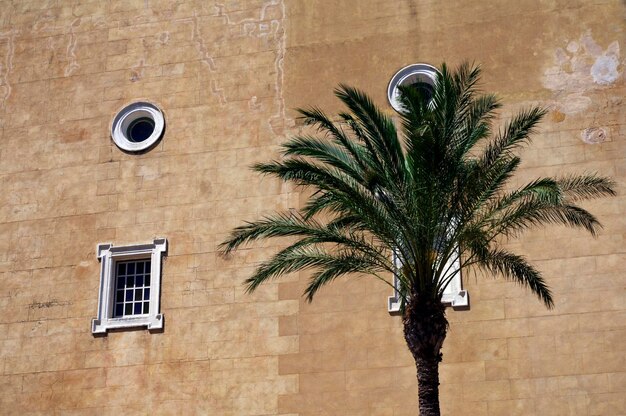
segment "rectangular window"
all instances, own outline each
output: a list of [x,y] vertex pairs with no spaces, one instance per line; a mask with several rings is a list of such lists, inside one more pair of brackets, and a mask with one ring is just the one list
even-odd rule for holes
[[98,316],[92,322],[92,334],[106,334],[107,330],[136,327],[147,327],[150,331],[163,330],[164,318],[160,311],[160,290],[162,259],[167,250],[167,239],[161,238],[149,243],[124,246],[114,246],[109,243],[98,245],[98,257],[101,261],[100,276],[100,287],[98,309]]
[[[448,277],[454,274],[442,296],[442,303],[449,305],[456,309],[465,309],[469,307],[469,301],[468,292],[462,289],[462,282],[460,270],[460,259],[457,248],[456,256],[446,264],[445,268]],[[400,292],[400,281],[394,273],[393,282],[394,294],[388,298],[388,313],[395,314],[400,312],[401,305]],[[393,256],[394,266],[400,268],[400,261],[394,253]]]

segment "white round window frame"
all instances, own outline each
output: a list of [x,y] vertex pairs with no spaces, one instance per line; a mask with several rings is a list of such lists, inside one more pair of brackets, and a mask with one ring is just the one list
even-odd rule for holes
[[417,82],[423,82],[435,87],[438,77],[440,74],[437,68],[431,65],[423,63],[418,63],[409,65],[401,69],[393,76],[388,85],[387,92],[388,100],[391,106],[398,112],[402,112],[402,106],[400,100],[400,92],[398,87],[401,86],[410,85]]
[[[165,120],[162,111],[154,104],[147,102],[135,102],[123,108],[115,117],[111,126],[111,136],[115,144],[121,149],[128,152],[140,152],[148,149],[155,145],[161,138],[163,134],[165,126]],[[151,135],[147,139],[140,142],[135,142],[128,139],[127,132],[129,127],[132,122],[141,118],[150,118],[154,123],[154,129]]]

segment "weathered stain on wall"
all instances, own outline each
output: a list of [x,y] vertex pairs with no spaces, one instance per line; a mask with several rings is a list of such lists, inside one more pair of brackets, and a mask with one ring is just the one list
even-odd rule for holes
[[2,91],[0,94],[0,108],[4,107],[8,98],[11,94],[11,84],[9,79],[13,66],[13,59],[15,48],[15,38],[18,33],[16,30],[9,30],[8,32],[0,33],[0,44],[4,43],[4,60],[0,62],[0,87]]
[[81,18],[77,18],[71,23],[69,31],[69,39],[67,47],[67,59],[68,63],[65,69],[64,74],[66,77],[72,75],[80,66],[77,62],[76,52],[77,42],[77,38],[75,32],[75,28],[79,27],[81,22]]
[[599,127],[592,127],[586,129],[581,132],[581,137],[582,141],[588,144],[597,144],[605,142],[607,139],[607,133],[605,128]]
[[544,86],[553,92],[552,106],[558,111],[567,115],[579,113],[589,108],[593,103],[590,93],[602,87],[608,86],[616,82],[621,75],[622,71],[620,59],[620,49],[618,40],[612,41],[604,50],[593,38],[590,29],[580,36],[578,40],[569,41],[565,48],[559,47],[554,50],[554,65],[549,67],[544,71],[543,80]]

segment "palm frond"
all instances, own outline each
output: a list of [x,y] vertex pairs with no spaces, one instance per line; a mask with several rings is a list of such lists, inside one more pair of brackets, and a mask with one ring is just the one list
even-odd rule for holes
[[311,277],[310,283],[305,292],[310,302],[319,288],[340,276],[355,273],[368,272],[366,273],[388,272],[390,268],[389,264],[380,264],[375,259],[355,250],[348,250],[332,254],[319,247],[303,247],[303,242],[298,242],[274,255],[271,259],[263,263],[255,270],[254,274],[245,281],[248,293],[254,291],[258,286],[267,281],[285,274],[312,269],[320,270]]
[[480,267],[486,269],[492,273],[501,275],[507,279],[518,283],[531,289],[544,303],[550,309],[554,307],[554,303],[551,292],[547,286],[540,272],[528,263],[524,257],[514,254],[502,249],[491,249],[484,247],[476,247],[475,253],[478,260],[476,264]]
[[568,204],[551,204],[539,201],[529,201],[520,204],[512,208],[505,211],[502,216],[493,221],[493,225],[490,230],[494,237],[498,235],[515,236],[530,228],[548,224],[563,225],[575,228],[582,228],[589,232],[594,237],[601,225],[595,216],[586,210],[580,207]]
[[363,182],[361,167],[357,164],[353,157],[343,149],[327,141],[309,136],[297,136],[282,145],[284,156],[296,156],[309,158],[314,161],[319,162],[334,168],[344,173],[359,182]]
[[470,103],[468,110],[468,114],[462,124],[462,128],[457,137],[459,157],[465,157],[479,142],[490,137],[491,133],[491,121],[493,120],[495,111],[501,108],[501,104],[495,95],[490,94],[478,97]]
[[318,131],[320,131],[330,135],[335,143],[342,146],[346,151],[350,153],[355,162],[358,163],[361,169],[365,169],[365,163],[364,161],[368,156],[362,146],[349,138],[343,130],[338,126],[320,109],[314,107],[309,109],[298,109],[297,111],[302,115],[305,125],[313,125],[318,127]]
[[557,180],[558,183],[566,197],[572,201],[602,197],[607,196],[615,196],[615,182],[608,178],[599,176],[596,174],[590,174],[588,175],[572,175]]
[[485,149],[481,158],[480,166],[491,166],[500,156],[509,154],[512,151],[528,142],[529,138],[535,131],[538,124],[548,111],[538,107],[534,107],[526,110],[523,110],[513,118]]
[[393,121],[382,113],[374,104],[368,96],[356,89],[343,84],[341,84],[335,91],[336,96],[351,110],[354,117],[359,122],[360,130],[364,134],[363,138],[370,143],[385,168],[385,171],[397,178],[401,178],[404,173],[402,168],[404,164],[404,157],[401,145]]
[[350,251],[338,253],[332,255],[328,255],[325,260],[323,266],[319,267],[320,270],[314,273],[310,278],[309,283],[304,291],[307,301],[311,302],[320,288],[336,279],[342,276],[358,273],[366,273],[374,275],[380,272],[388,272],[387,268],[380,267],[380,265],[374,262],[369,258]]

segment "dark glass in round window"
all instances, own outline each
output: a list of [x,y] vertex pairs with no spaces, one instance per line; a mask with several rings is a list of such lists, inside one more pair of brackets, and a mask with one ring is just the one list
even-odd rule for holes
[[154,121],[151,118],[143,117],[132,121],[129,126],[127,130],[127,136],[129,141],[134,142],[142,142],[146,140],[151,136],[154,131],[155,127]]
[[418,82],[411,84],[411,87],[417,91],[421,98],[427,102],[427,103],[431,101],[434,95],[434,87],[430,83],[418,81]]

